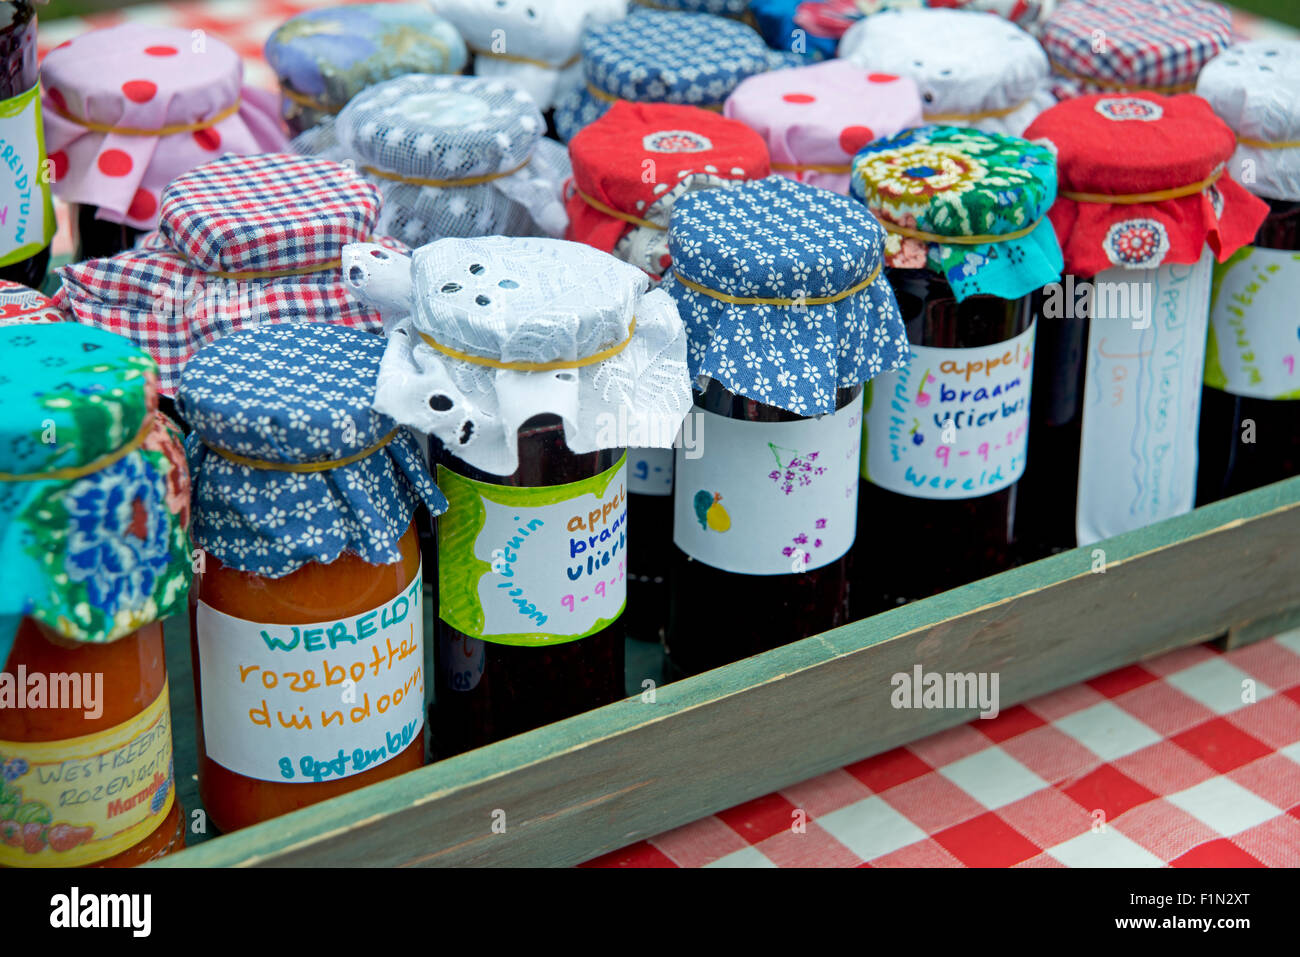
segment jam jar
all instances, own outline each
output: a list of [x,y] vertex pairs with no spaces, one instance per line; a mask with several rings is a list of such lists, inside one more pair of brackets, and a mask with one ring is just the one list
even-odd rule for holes
[[[0,201],[10,210],[0,229],[0,279],[35,288],[41,287],[48,267],[55,221],[42,135],[43,125],[38,85],[37,44],[37,17],[31,0],[14,0],[0,5],[0,136],[13,153],[0,190]],[[59,177],[57,161],[53,168],[53,178]]]

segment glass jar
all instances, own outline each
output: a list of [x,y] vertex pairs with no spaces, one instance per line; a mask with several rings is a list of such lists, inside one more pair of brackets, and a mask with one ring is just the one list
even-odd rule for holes
[[668,449],[630,449],[628,512],[630,524],[640,530],[637,547],[628,554],[628,612],[624,617],[628,636],[641,641],[659,642],[663,639],[669,599],[668,581],[672,559],[672,542],[674,453]]
[[7,187],[0,192],[0,200],[10,208],[7,224],[0,224],[0,279],[40,289],[50,261],[50,244],[55,228],[48,178],[44,174],[45,154],[40,137],[42,124],[38,87],[37,40],[37,16],[30,0],[0,4],[0,120],[0,137],[18,156],[8,163],[13,174]]
[[[424,738],[418,735],[384,762],[343,779],[300,782],[301,763],[282,781],[261,780],[229,769],[209,756],[204,735],[203,666],[198,610],[200,602],[225,615],[266,625],[298,625],[360,618],[373,609],[384,608],[406,595],[412,583],[418,582],[421,562],[418,537],[414,522],[400,540],[401,562],[375,566],[348,552],[329,564],[311,563],[277,580],[229,568],[209,554],[190,594],[190,629],[196,705],[200,716],[196,733],[200,799],[214,826],[224,832],[245,827],[420,767],[424,759]],[[338,677],[324,657],[320,681]],[[407,598],[420,605],[418,591]],[[304,671],[300,680],[307,683],[310,674]],[[357,680],[350,666],[348,679]]]
[[147,231],[99,217],[100,207],[95,205],[80,203],[69,204],[69,213],[74,236],[76,262],[96,258],[107,258],[134,247],[136,242]]
[[703,423],[702,456],[690,459],[684,449],[678,452],[671,597],[665,643],[671,677],[694,675],[849,622],[850,550],[854,539],[857,501],[856,472],[861,431],[861,384],[836,390],[836,412],[812,419],[741,396],[712,380],[695,398],[696,411],[709,414]]
[[[560,417],[548,414],[529,419],[518,431],[518,470],[507,478],[483,472],[456,457],[436,439],[439,480],[453,506],[439,522],[440,613],[437,625],[436,695],[430,714],[435,758],[445,758],[624,698],[624,632],[622,622],[627,585],[626,538],[618,513],[618,495],[625,502],[625,449],[576,454],[568,450]],[[455,587],[448,571],[465,566],[470,559],[451,542],[464,536],[467,507],[452,489],[462,488],[448,473],[494,489],[519,489],[519,494],[498,499],[511,508],[509,532],[538,531],[555,515],[604,484],[604,503],[616,507],[582,530],[570,526],[564,534],[578,530],[555,560],[567,559],[572,593],[556,597],[556,579],[545,580],[537,565],[528,571],[515,557],[523,553],[527,538],[505,539],[492,567],[520,590],[528,589],[514,600],[537,599],[536,603],[517,606],[533,620],[519,619],[519,634],[492,633],[486,628],[513,627],[487,609],[483,628],[472,631],[454,626],[448,619],[463,621],[462,615],[449,611]],[[586,602],[605,605],[612,613],[593,615],[596,624],[577,635],[561,634],[565,614],[580,614]],[[593,557],[609,555],[594,586],[592,566],[582,566],[582,556]],[[607,541],[584,546],[587,531],[615,529]],[[589,515],[588,504],[602,512],[599,496],[571,509]],[[490,591],[473,576],[475,590]],[[516,578],[510,564],[517,564],[522,574]],[[556,486],[571,486],[556,494]],[[525,626],[535,622],[536,632]]]
[[[3,672],[21,692],[25,678],[44,674],[51,696],[58,676],[69,676],[82,688],[60,703],[0,708],[0,763],[3,767],[0,798],[0,865],[129,867],[153,860],[184,847],[184,822],[173,779],[171,721],[162,627],[158,621],[107,644],[86,644],[65,639],[33,618],[22,618]],[[76,785],[46,783],[52,773],[75,766],[83,768]],[[104,773],[108,760],[125,757],[126,765]]]
[[874,382],[864,417],[867,449],[863,457],[859,538],[890,541],[888,560],[868,561],[861,553],[854,584],[854,617],[862,617],[1003,571],[1015,564],[1015,527],[1020,479],[1026,468],[1035,325],[1029,297],[1011,301],[990,295],[974,295],[957,302],[945,279],[925,269],[893,269],[886,271],[899,303],[914,356],[908,369],[884,375]]

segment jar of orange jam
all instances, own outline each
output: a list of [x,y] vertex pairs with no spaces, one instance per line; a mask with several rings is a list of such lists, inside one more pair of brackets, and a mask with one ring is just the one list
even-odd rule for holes
[[238,829],[414,769],[424,763],[425,669],[423,567],[414,516],[421,501],[435,515],[446,508],[413,437],[370,407],[384,340],[368,333],[327,325],[274,324],[223,338],[195,353],[182,376],[176,407],[191,429],[186,446],[195,483],[194,539],[201,552],[190,605],[201,801],[213,825],[223,831]]
[[170,705],[161,619],[182,610],[190,581],[189,480],[178,434],[157,411],[157,373],[153,362],[122,337],[76,324],[0,326],[0,353],[7,359],[0,397],[0,665],[0,866],[132,866],[184,847],[184,828],[174,780]]

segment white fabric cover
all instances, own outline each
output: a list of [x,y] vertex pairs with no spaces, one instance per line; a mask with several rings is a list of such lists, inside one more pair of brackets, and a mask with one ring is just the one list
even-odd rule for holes
[[[371,243],[344,247],[344,279],[353,295],[379,309],[391,333],[378,378],[374,407],[405,425],[440,439],[455,455],[476,468],[498,475],[511,475],[518,469],[517,436],[520,425],[538,414],[552,413],[563,418],[567,446],[578,454],[631,443],[641,447],[670,448],[692,400],[686,356],[686,334],[673,299],[662,290],[648,291],[649,277],[634,267],[587,245],[549,239],[490,237],[436,242],[416,250],[410,259]],[[578,368],[539,372],[500,370],[447,356],[423,341],[420,332],[453,350],[506,362],[543,363],[589,357],[626,340],[635,317],[635,331],[625,348],[610,358]]]
[[[840,41],[838,55],[869,71],[911,77],[920,89],[926,121],[944,125],[973,127],[984,131],[1019,136],[1038,114],[1056,103],[1049,89],[1050,66],[1044,49],[1028,32],[1000,17],[986,12],[938,8],[893,10],[873,14],[853,24]],[[1023,105],[1005,116],[966,121],[943,117],[947,114],[974,114]]]
[[[1255,41],[1232,46],[1205,65],[1199,76],[1196,90],[1239,137],[1273,143],[1300,141],[1300,41]],[[1229,166],[1230,175],[1257,195],[1277,200],[1300,201],[1300,147],[1272,149],[1239,144]]]
[[[472,50],[497,52],[558,65],[566,63],[579,54],[582,35],[589,26],[624,18],[628,9],[626,0],[430,0],[431,8],[455,26]],[[509,79],[527,91],[543,111],[550,109],[558,99],[584,83],[580,60],[563,70],[478,55],[474,69],[477,76]]]

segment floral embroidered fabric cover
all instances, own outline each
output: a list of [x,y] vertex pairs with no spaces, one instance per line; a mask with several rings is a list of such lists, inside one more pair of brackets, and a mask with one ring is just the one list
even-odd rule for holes
[[0,279],[0,327],[37,322],[60,322],[67,321],[68,317],[55,307],[49,298],[37,291],[18,283]]
[[[770,171],[767,147],[760,136],[744,124],[695,107],[620,101],[597,121],[579,131],[569,146],[574,170],[573,188],[567,202],[570,225],[565,237],[606,251],[658,278],[669,265],[667,229],[675,203],[688,192],[766,177]],[[632,223],[596,208],[595,203],[651,225]]]
[[[53,302],[78,320],[128,337],[153,357],[160,367],[162,395],[174,395],[184,361],[197,347],[252,324],[284,321],[341,324],[373,331],[381,329],[379,315],[349,297],[341,283],[339,259],[345,243],[368,240],[375,234],[380,212],[380,192],[342,164],[282,154],[249,157],[226,157],[183,174],[164,190],[160,230],[143,238],[137,248],[107,259],[96,259],[60,268],[63,284]],[[401,243],[384,239],[392,248],[405,249]]]
[[1211,61],[1199,74],[1196,93],[1207,100],[1218,117],[1228,124],[1239,140],[1229,168],[1236,173],[1250,168],[1254,178],[1246,187],[1256,195],[1284,201],[1300,202],[1300,41],[1257,41],[1235,45]]
[[[53,191],[66,202],[98,206],[97,218],[148,231],[158,225],[161,193],[173,179],[196,166],[228,154],[249,155],[282,150],[287,146],[271,95],[243,86],[243,65],[235,51],[212,35],[194,37],[189,30],[139,24],[125,24],[87,33],[52,50],[41,64],[45,147],[53,168]],[[91,130],[83,122],[135,130],[161,130],[168,127],[191,127],[159,136]],[[212,126],[192,127],[215,119]]]
[[[511,475],[518,469],[517,438],[519,426],[536,415],[550,413],[562,417],[567,446],[577,454],[625,445],[669,448],[691,403],[684,330],[672,299],[660,290],[648,292],[649,279],[642,271],[588,245],[549,239],[491,237],[465,240],[442,240],[416,250],[412,260],[369,245],[349,246],[344,264],[353,293],[384,310],[386,324],[396,319],[376,388],[375,407],[404,424],[438,438],[454,455],[476,468],[498,475]],[[540,364],[577,362],[605,354],[601,361],[540,371],[493,367],[481,363]]]
[[691,105],[721,110],[724,100],[742,79],[781,64],[779,54],[769,50],[759,34],[743,22],[707,14],[637,10],[622,20],[595,27],[583,35],[582,50],[585,85],[566,96],[556,105],[555,124],[560,138],[568,143],[578,130],[602,116],[616,99]]
[[[692,377],[710,377],[737,394],[807,417],[836,410],[836,388],[853,386],[908,363],[908,344],[897,302],[881,267],[885,232],[865,208],[850,199],[782,177],[774,176],[722,190],[711,190],[683,197],[674,214],[668,241],[674,264],[662,287],[676,300],[689,335],[689,360]],[[729,302],[686,284],[736,299],[775,299],[782,303]],[[813,301],[831,296],[838,301],[821,303]]]
[[1202,67],[1231,44],[1231,15],[1225,6],[1211,0],[1064,0],[1044,24],[1039,37],[1057,74],[1056,95],[1064,98],[1084,92],[1142,90],[1167,94],[1191,91]]
[[922,105],[916,85],[910,78],[869,72],[845,60],[765,73],[745,79],[725,102],[724,115],[739,120],[762,135],[769,148],[775,173],[842,194],[848,193],[851,159],[866,142],[922,124]]
[[869,144],[855,157],[851,188],[853,196],[865,203],[889,228],[890,224],[940,237],[1000,237],[992,241],[972,243],[943,243],[891,232],[886,248],[888,266],[901,269],[929,269],[946,278],[958,302],[977,293],[1015,300],[1061,277],[1062,254],[1046,215],[1057,193],[1055,160],[1048,148],[1015,137],[958,127],[929,126],[907,131]]
[[382,194],[383,208],[377,229],[414,247],[442,238],[487,235],[561,235],[567,222],[560,190],[571,172],[566,151],[561,145],[545,138],[546,124],[531,97],[521,88],[505,80],[447,76],[408,75],[374,85],[354,98],[333,122],[327,121],[293,141],[295,150],[352,165]]
[[863,19],[846,33],[839,47],[839,56],[870,72],[912,77],[920,89],[926,122],[955,126],[969,126],[993,132],[1019,135],[1036,115],[1055,102],[1048,88],[1049,60],[1037,40],[1010,21],[979,11],[943,9],[889,10]]
[[378,82],[409,73],[444,74],[461,73],[467,62],[467,46],[451,22],[431,12],[424,3],[392,3],[384,2],[310,10],[290,19],[273,32],[263,48],[266,60],[279,77],[283,91],[282,115],[302,129],[313,126],[326,116],[337,112],[361,91]]
[[[0,327],[0,353],[5,359],[0,381],[0,555],[0,663],[7,659],[19,618],[29,615],[64,637],[81,642],[106,643],[146,625],[184,610],[191,576],[191,556],[187,530],[190,491],[188,474],[175,427],[157,413],[156,368],[150,359],[124,338],[73,323],[43,323]],[[101,462],[103,466],[74,477],[34,478],[54,470],[79,469]]]
[[[311,562],[333,563],[345,550],[376,566],[401,561],[399,545],[420,500],[436,515],[445,511],[448,504],[434,484],[414,436],[371,407],[384,339],[355,329],[285,323],[263,326],[228,336],[201,349],[185,367],[176,408],[192,429],[185,449],[194,481],[194,541],[227,566],[278,579]],[[368,449],[375,451],[350,464],[311,473],[254,467],[228,458],[223,452],[257,462],[299,465],[344,460]]]
[[[1066,271],[1085,278],[1114,266],[1146,270],[1164,263],[1189,264],[1198,261],[1207,242],[1221,263],[1241,246],[1250,243],[1267,213],[1267,206],[1234,181],[1225,166],[1237,145],[1231,129],[1214,115],[1208,103],[1194,94],[1166,97],[1147,93],[1090,95],[1065,101],[1040,116],[1025,135],[1051,144],[1056,152],[1062,193],[1089,194],[1083,201],[1063,194],[1052,208],[1050,217],[1063,246]],[[1206,185],[1185,195],[1142,202],[1107,202],[1106,197],[1184,190],[1201,182]]]

